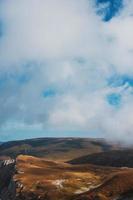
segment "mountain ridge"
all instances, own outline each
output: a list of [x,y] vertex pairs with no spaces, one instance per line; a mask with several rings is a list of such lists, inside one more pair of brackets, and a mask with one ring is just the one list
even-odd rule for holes
[[7,156],[14,157],[14,158],[21,154],[23,154],[40,157],[45,157],[49,159],[56,159],[69,160],[74,158],[78,156],[82,156],[84,155],[96,153],[106,151],[113,149],[118,149],[117,145],[113,144],[110,143],[103,139],[91,138],[75,138],[69,137],[71,138],[38,138],[22,140],[5,142],[1,145],[0,146],[0,156]]

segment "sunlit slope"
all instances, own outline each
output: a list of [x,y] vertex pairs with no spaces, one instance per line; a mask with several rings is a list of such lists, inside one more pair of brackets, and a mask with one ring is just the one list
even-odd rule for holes
[[[113,173],[118,170],[117,169],[107,168],[98,168],[95,166],[90,165],[80,166],[81,165],[75,166],[61,162],[58,161],[58,162],[46,160],[42,158],[38,158],[31,156],[20,155],[17,159],[17,165],[18,173],[15,177],[15,179],[23,185],[22,190],[23,199],[24,198],[30,199],[33,194],[36,198],[40,195],[42,199],[57,200],[68,200],[72,198],[74,196],[81,193],[85,192],[98,185],[104,180],[108,173],[108,172]],[[18,190],[18,194],[20,197],[20,194]]]

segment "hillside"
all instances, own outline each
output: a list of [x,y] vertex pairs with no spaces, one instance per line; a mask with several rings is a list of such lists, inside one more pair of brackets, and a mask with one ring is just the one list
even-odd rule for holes
[[120,200],[124,200],[125,194],[128,196],[132,196],[133,186],[133,169],[125,168],[103,167],[92,165],[73,165],[61,162],[50,161],[42,158],[33,157],[33,156],[21,155],[17,157],[17,165],[18,173],[15,177],[15,179],[21,185],[21,189],[18,188],[17,193],[17,200],[25,200],[29,199],[42,200],[99,200],[113,200],[117,198]]
[[126,200],[125,195],[131,197],[133,189],[133,169],[128,167],[132,167],[133,157],[133,149],[125,149],[117,144],[112,144],[102,139],[80,138],[38,138],[36,139],[22,140],[3,143],[0,147],[0,156],[1,160],[6,159],[10,159],[10,157],[16,158],[16,165],[17,173],[14,177],[14,179],[17,184],[17,195],[16,200],[55,200],[113,200],[119,197],[119,200]]
[[114,150],[105,152],[97,153],[80,157],[72,160],[67,163],[76,164],[91,164],[104,166],[121,167],[133,167],[133,149],[125,149],[121,150]]
[[7,142],[0,145],[0,156],[5,156],[16,157],[21,154],[30,155],[32,156],[43,157],[54,160],[69,160],[75,158],[79,156],[106,151],[119,148],[116,146],[118,145],[110,144],[106,141],[102,139],[79,138],[37,138],[35,139],[31,139],[16,141]]
[[95,199],[102,200],[110,200],[119,199],[124,200],[126,198],[129,200],[127,197],[130,196],[130,198],[133,197],[133,169],[127,169],[119,172],[113,173],[101,184],[97,187],[89,191],[82,194],[78,195],[73,198],[73,200],[97,200]]
[[17,190],[17,200],[39,199],[44,200],[71,200],[72,197],[84,192],[100,184],[108,175],[108,173],[112,174],[120,170],[119,169],[109,168],[101,168],[96,166],[90,165],[81,165],[75,166],[61,162],[50,161],[42,158],[35,157],[31,156],[21,155],[17,157],[17,167],[18,173],[15,177],[15,180],[21,184],[21,188]]

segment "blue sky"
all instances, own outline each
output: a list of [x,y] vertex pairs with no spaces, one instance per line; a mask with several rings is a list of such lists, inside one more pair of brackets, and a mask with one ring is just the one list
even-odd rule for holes
[[[114,17],[118,15],[120,11],[123,7],[123,0],[96,0],[96,4],[98,7],[98,11],[97,13],[102,16],[102,19],[107,22],[111,20]],[[104,5],[106,6],[103,6]]]
[[128,0],[99,0],[93,1],[83,0],[79,1],[75,0],[46,0],[42,1],[30,0],[5,0],[0,2],[0,102],[1,106],[0,113],[0,140],[22,139],[32,137],[56,137],[65,136],[96,137],[104,137],[111,139],[130,142],[132,137],[133,121],[133,94],[133,43],[132,39],[133,31],[133,2]]

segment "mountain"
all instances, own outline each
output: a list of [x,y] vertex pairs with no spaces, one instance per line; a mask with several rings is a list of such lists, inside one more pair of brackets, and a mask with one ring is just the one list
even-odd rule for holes
[[133,149],[125,149],[121,150],[113,150],[105,152],[91,154],[91,155],[82,156],[75,159],[69,161],[70,164],[91,164],[104,166],[121,167],[133,167]]
[[[11,160],[10,157],[15,158],[15,166],[13,172],[16,168],[17,172],[12,179],[17,183],[16,200],[55,200],[113,200],[117,198],[119,200],[131,200],[133,196],[133,168],[127,168],[132,167],[133,157],[133,149],[127,149],[118,144],[112,144],[103,139],[81,138],[34,138],[36,139],[31,139],[7,142],[0,145],[0,158],[3,160]],[[3,174],[1,170],[1,175]]]
[[64,160],[64,161],[68,160],[81,156],[89,154],[107,151],[114,149],[117,149],[118,147],[117,145],[111,144],[103,139],[80,138],[79,138],[36,138],[34,139],[21,140],[17,141],[6,142],[1,145],[0,146],[0,156],[5,156],[16,157],[21,154],[29,155],[34,156],[40,157],[44,157],[48,159],[57,160]]

